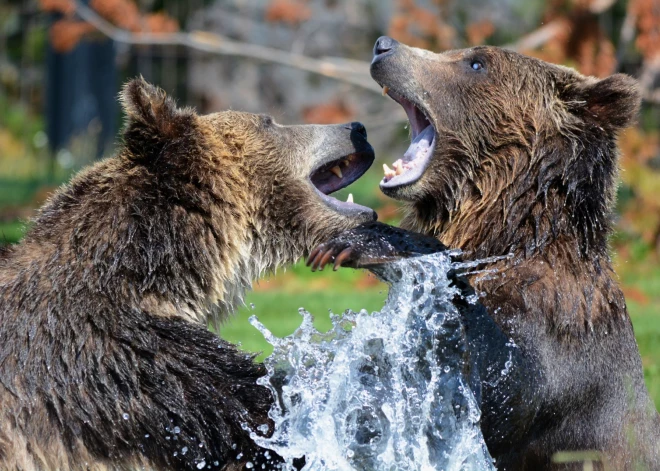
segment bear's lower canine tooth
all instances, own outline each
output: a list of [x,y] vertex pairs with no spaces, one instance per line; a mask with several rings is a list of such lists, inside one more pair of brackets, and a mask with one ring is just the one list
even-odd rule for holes
[[349,193],[348,197],[347,198],[347,202],[349,203],[353,203],[354,201],[353,202],[353,197],[352,193]]
[[383,164],[383,168],[385,176],[389,176],[387,177],[393,176],[396,174],[394,170],[390,169],[387,165],[388,164]]
[[334,166],[329,170],[339,178],[343,178],[343,175],[339,166]]
[[382,95],[385,96],[386,96],[389,90],[389,87],[385,86],[384,86],[382,91]]

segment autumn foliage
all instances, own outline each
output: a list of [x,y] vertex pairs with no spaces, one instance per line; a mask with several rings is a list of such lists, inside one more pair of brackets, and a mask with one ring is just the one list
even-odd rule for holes
[[630,0],[629,7],[630,13],[636,19],[636,23],[638,30],[638,34],[635,42],[638,49],[646,59],[651,59],[660,56],[660,6],[657,0]]
[[434,9],[428,9],[420,6],[413,0],[396,0],[396,11],[391,19],[388,34],[394,38],[406,44],[417,47],[436,50],[451,49],[456,33],[455,29],[446,22],[444,5],[449,2],[441,0],[434,0]]
[[[172,33],[179,30],[178,21],[161,12],[142,14],[133,0],[91,0],[89,6],[104,19],[121,29],[137,34],[144,33]],[[54,22],[50,30],[51,43],[57,52],[70,52],[85,37],[96,31],[95,27],[87,22],[75,19],[76,6],[73,0],[40,0],[41,8],[45,11],[59,13],[64,17]]]
[[311,15],[311,9],[304,0],[272,0],[267,6],[265,14],[265,19],[270,22],[277,22],[286,23],[290,25],[297,25],[309,19]]
[[[651,70],[654,74],[643,86],[656,87],[645,92],[645,97],[660,96],[660,15],[660,3],[656,0],[629,0],[620,6],[615,0],[550,0],[543,5],[538,31],[530,31],[530,36],[542,30],[544,37],[530,46],[522,38],[511,46],[522,52],[550,62],[571,66],[585,74],[603,77],[622,70],[631,73]],[[614,242],[623,259],[630,256],[634,244],[641,244],[659,259],[660,252],[660,133],[656,130],[645,130],[640,126],[624,133],[621,138],[622,158],[622,197],[619,204],[619,236]],[[483,44],[490,41],[497,43],[500,32],[488,15],[475,16],[478,20],[462,19],[460,24],[452,13],[459,0],[391,0],[394,9],[385,33],[406,44],[437,51]],[[117,27],[135,34],[152,33],[172,33],[179,30],[178,22],[164,13],[145,13],[140,11],[135,0],[91,0],[89,6],[104,19]],[[76,6],[73,0],[39,0],[42,10],[60,14],[61,18],[52,25],[50,35],[53,47],[60,52],[70,51],[84,38],[97,33],[94,27],[76,16]],[[263,20],[296,29],[308,22],[318,20],[312,16],[313,0],[268,0],[262,10]],[[303,119],[311,123],[331,123],[346,122],[357,118],[356,110],[340,95],[301,110]],[[602,14],[617,5],[622,25],[610,30]],[[638,61],[637,69],[623,70],[620,61],[624,54],[630,54],[633,61]]]
[[94,27],[88,23],[71,19],[63,19],[55,22],[52,26],[50,31],[51,43],[54,49],[59,52],[64,52],[71,51],[80,41],[83,37],[95,31]]
[[305,108],[303,111],[303,115],[305,122],[319,124],[331,124],[351,121],[355,115],[354,111],[342,100],[334,100],[329,102],[324,103],[314,106]]

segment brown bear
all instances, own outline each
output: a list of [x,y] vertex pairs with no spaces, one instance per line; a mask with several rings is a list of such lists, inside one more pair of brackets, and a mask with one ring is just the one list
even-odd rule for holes
[[[498,470],[582,469],[579,456],[593,461],[597,469],[660,469],[660,420],[645,386],[641,362],[624,298],[611,266],[607,243],[611,231],[618,170],[617,133],[634,121],[641,101],[635,79],[619,74],[600,80],[569,69],[496,47],[478,47],[439,54],[405,46],[386,36],[376,41],[371,75],[408,114],[413,139],[407,152],[390,167],[386,165],[381,191],[408,204],[402,227],[420,234],[411,235],[402,230],[371,222],[339,236],[311,253],[310,262],[316,269],[332,261],[337,266],[372,266],[393,258],[441,250],[443,246],[460,249],[466,260],[502,257],[486,266],[489,273],[467,277],[486,308],[462,309],[472,357],[480,379],[482,431]],[[499,376],[509,358],[514,372],[504,377]],[[592,452],[570,456],[561,452]]]
[[248,432],[269,433],[268,412],[272,399],[268,390],[255,382],[266,370],[247,355],[207,330],[207,322],[226,319],[256,276],[306,255],[312,247],[334,234],[375,218],[374,211],[351,202],[341,202],[327,195],[353,182],[367,170],[375,157],[360,123],[329,126],[280,126],[267,116],[229,111],[202,116],[189,109],[180,109],[160,90],[137,78],[124,87],[121,98],[127,118],[121,147],[116,155],[80,173],[45,204],[21,243],[3,250],[0,260],[0,470],[238,469],[242,464],[275,469],[274,453],[258,452]]

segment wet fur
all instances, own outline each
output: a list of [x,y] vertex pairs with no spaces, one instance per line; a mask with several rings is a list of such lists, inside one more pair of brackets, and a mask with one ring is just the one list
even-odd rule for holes
[[[448,247],[461,249],[468,260],[501,255],[509,258],[487,266],[493,273],[469,277],[502,338],[512,338],[522,351],[517,367],[525,369],[516,393],[493,386],[483,377],[482,428],[490,451],[497,460],[498,469],[581,469],[581,464],[552,465],[552,457],[558,451],[597,450],[612,469],[633,469],[637,464],[660,470],[660,421],[644,384],[641,361],[623,296],[611,266],[607,242],[611,229],[618,174],[617,133],[635,119],[641,98],[635,80],[620,74],[601,80],[502,49],[487,47],[436,54],[400,45],[391,55],[372,65],[372,76],[380,83],[414,100],[427,111],[439,134],[435,156],[421,180],[390,195],[407,201],[408,209],[402,227],[436,238]],[[490,321],[467,319],[468,331],[474,332],[473,352],[496,358],[503,348],[494,335],[480,336],[479,330]],[[469,73],[469,63],[476,58],[486,63],[486,72],[479,75]]]
[[[257,276],[300,258],[324,237],[357,224],[319,204],[305,175],[312,163],[307,147],[311,127],[276,128],[269,117],[232,112],[203,116],[179,107],[160,90],[139,79],[128,83],[121,95],[127,118],[123,144],[117,155],[79,174],[44,205],[21,244],[0,251],[0,468],[4,470],[84,470],[193,469],[202,460],[214,467],[238,469],[247,461],[272,467],[242,427],[270,426],[267,415],[272,399],[268,390],[255,382],[266,373],[252,358],[207,330],[208,321],[224,321]],[[339,145],[350,144],[348,128],[327,126],[313,132],[328,133]]]

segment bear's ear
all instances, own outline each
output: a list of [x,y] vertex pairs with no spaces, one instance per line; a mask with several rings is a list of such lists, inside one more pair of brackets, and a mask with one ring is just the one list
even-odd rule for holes
[[184,135],[189,128],[191,118],[193,113],[189,110],[178,109],[173,99],[167,96],[163,90],[147,82],[141,76],[126,83],[121,92],[120,98],[127,120],[124,132],[124,137],[126,144],[136,157],[149,157],[143,153],[147,152],[152,156],[154,151],[159,151],[168,143],[176,140]]
[[604,79],[596,81],[584,86],[581,95],[585,103],[587,117],[593,120],[606,129],[615,131],[629,126],[636,120],[641,103],[641,96],[637,81],[633,78],[624,74],[616,74]]

